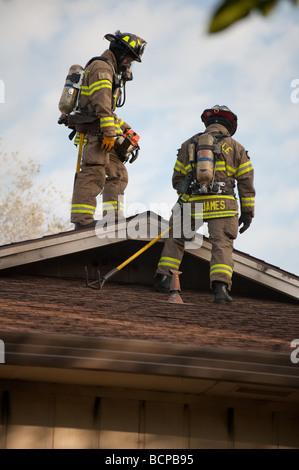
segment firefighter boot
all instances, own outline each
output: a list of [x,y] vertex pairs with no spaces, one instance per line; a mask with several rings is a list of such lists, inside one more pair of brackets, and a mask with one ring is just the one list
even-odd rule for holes
[[228,293],[227,288],[227,284],[223,282],[219,281],[214,281],[212,285],[214,294],[214,303],[223,304],[227,304],[231,303],[233,299],[232,298]]
[[154,284],[153,289],[157,292],[165,293],[169,293],[170,291],[170,289],[171,277],[166,275],[161,274],[157,274],[155,277],[156,281]]
[[75,226],[74,230],[79,230],[95,227],[98,221],[99,220],[93,220],[93,221],[85,225],[83,225],[77,222],[76,221]]

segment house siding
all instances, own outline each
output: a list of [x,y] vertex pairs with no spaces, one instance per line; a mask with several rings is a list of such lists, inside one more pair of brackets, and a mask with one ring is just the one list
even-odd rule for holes
[[0,436],[0,449],[7,449],[246,449],[258,449],[299,448],[299,414],[298,407],[277,401],[245,400],[236,400],[219,397],[207,400],[199,395],[154,392],[138,390],[125,390],[69,385],[53,385],[5,380],[0,385],[1,409]]

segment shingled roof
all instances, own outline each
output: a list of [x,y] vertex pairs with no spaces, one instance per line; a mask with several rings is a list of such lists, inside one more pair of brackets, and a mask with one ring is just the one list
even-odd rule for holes
[[[152,239],[163,232],[168,226],[168,222],[157,215],[150,212],[127,219],[115,226],[114,224],[104,228],[90,229],[79,231],[72,231],[0,247],[0,272],[3,276],[9,273],[16,273],[46,275],[70,278],[85,277],[85,266],[90,270],[106,272],[122,263],[128,256],[134,253]],[[235,293],[244,293],[255,297],[260,296],[264,297],[270,294],[271,298],[282,299],[287,297],[299,300],[299,277],[235,249],[233,253],[234,263],[234,276],[233,289]],[[209,262],[211,254],[211,247],[208,238],[196,235],[196,244],[186,248],[184,258],[180,268],[183,272],[181,278],[182,286],[201,290],[209,288]],[[162,245],[162,239],[117,275],[116,280],[140,283],[152,283],[152,276],[155,271]],[[134,273],[140,268],[138,275],[134,279]]]
[[84,337],[100,337],[168,342],[174,344],[256,351],[290,352],[290,342],[298,329],[298,304],[292,302],[263,299],[256,299],[235,294],[232,306],[215,305],[210,291],[183,290],[181,294],[184,304],[168,303],[169,295],[154,293],[150,286],[115,282],[107,282],[102,290],[87,289],[83,280],[51,278],[35,276],[27,278],[15,276],[0,279],[0,287],[3,294],[0,299],[1,329],[17,332],[39,332],[45,334],[77,335]]
[[[92,352],[102,348],[118,351],[103,362],[102,355],[98,366],[106,370],[115,368],[116,358],[120,372],[126,369],[123,351],[132,348],[138,350],[138,361],[134,355],[134,364],[140,363],[140,372],[163,370],[166,361],[169,367],[169,374],[177,373],[192,376],[196,371],[202,377],[209,377],[214,369],[215,377],[234,379],[237,368],[245,381],[299,387],[299,370],[290,360],[292,339],[299,338],[298,321],[299,277],[240,252],[234,250],[235,268],[232,306],[214,305],[208,281],[210,246],[208,239],[204,239],[201,247],[195,250],[186,251],[182,265],[181,286],[182,304],[170,303],[168,294],[159,294],[152,291],[153,276],[162,247],[161,240],[105,282],[103,289],[98,289],[97,278],[117,266],[147,243],[151,237],[135,239],[116,237],[102,237],[93,229],[76,232],[68,232],[35,240],[0,247],[0,337],[6,344],[7,357],[12,364],[39,364],[37,357],[44,357],[41,365],[58,365],[57,358],[74,354],[73,349],[84,351],[84,367],[95,367],[90,364]],[[139,224],[156,223],[160,231],[165,227],[162,219],[148,213],[139,217]],[[225,359],[235,366],[225,375],[218,362]],[[170,357],[185,358],[183,367],[170,367]],[[86,271],[94,284],[92,289],[86,286]],[[203,357],[210,362],[203,369],[198,363]],[[60,353],[53,355],[53,347],[58,345]],[[61,351],[68,340],[72,346]],[[155,350],[155,361],[152,355],[149,351]],[[128,219],[123,228],[128,228]]]

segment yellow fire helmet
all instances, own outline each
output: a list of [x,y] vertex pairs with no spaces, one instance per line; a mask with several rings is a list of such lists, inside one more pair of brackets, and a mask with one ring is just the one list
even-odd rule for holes
[[113,34],[107,34],[103,37],[109,41],[116,41],[127,48],[129,52],[134,58],[135,61],[141,62],[141,57],[144,51],[145,47],[147,43],[145,40],[134,34],[125,32],[126,33],[122,33],[118,30]]

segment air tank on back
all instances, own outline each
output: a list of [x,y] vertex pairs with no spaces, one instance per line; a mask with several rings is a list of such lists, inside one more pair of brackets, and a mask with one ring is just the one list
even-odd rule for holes
[[208,133],[204,133],[200,136],[199,143],[199,148],[197,152],[196,159],[196,178],[198,182],[202,184],[206,184],[211,183],[213,178],[214,168],[214,152],[209,148],[213,148],[214,144],[214,140],[212,136]]
[[60,99],[58,106],[61,113],[64,114],[70,114],[74,109],[76,105],[78,95],[81,85],[84,70],[82,66],[78,65],[72,65],[69,70],[62,93]]

